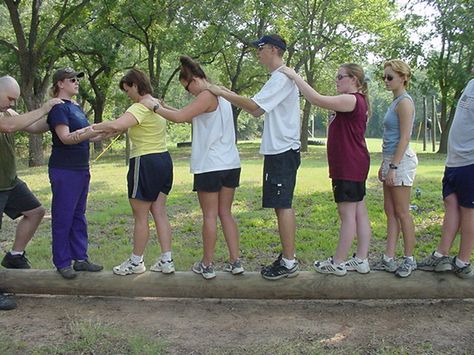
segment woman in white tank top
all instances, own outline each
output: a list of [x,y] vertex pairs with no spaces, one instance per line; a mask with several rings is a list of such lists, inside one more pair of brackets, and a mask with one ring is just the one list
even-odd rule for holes
[[239,155],[235,142],[235,134],[232,109],[230,103],[221,97],[217,97],[207,90],[209,83],[205,74],[197,62],[186,56],[181,56],[180,82],[185,89],[194,96],[195,100],[183,108],[178,110],[162,104],[157,100],[147,100],[140,102],[168,120],[178,123],[192,123],[193,129],[192,150],[190,166],[194,177],[194,183],[193,190],[197,192],[203,215],[203,222],[202,233],[204,254],[202,259],[193,265],[192,270],[207,279],[213,279],[216,275],[214,271],[213,260],[217,235],[217,216],[220,220],[229,251],[229,263],[225,266],[224,270],[236,275],[244,272],[239,257],[239,233],[231,210],[235,192],[235,188],[239,185],[240,171],[240,162]]

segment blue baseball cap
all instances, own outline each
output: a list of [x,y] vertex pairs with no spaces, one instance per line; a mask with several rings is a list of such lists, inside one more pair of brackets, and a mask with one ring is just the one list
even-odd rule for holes
[[256,41],[253,41],[252,44],[255,47],[259,47],[268,44],[275,46],[285,51],[287,47],[285,42],[280,36],[276,35],[265,35]]

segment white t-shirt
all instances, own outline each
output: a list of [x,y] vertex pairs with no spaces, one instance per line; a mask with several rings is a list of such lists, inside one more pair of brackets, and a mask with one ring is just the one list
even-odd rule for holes
[[474,164],[474,78],[467,85],[458,103],[448,138],[448,153],[447,155],[446,166],[451,167],[459,167]]
[[257,105],[265,111],[264,127],[260,150],[260,154],[267,155],[275,155],[292,149],[296,150],[300,148],[300,112],[299,91],[295,83],[284,74],[276,70],[271,73],[270,78],[263,87],[252,99]]
[[218,97],[218,106],[215,111],[201,114],[192,119],[193,132],[191,162],[191,173],[196,174],[214,171],[234,169],[240,167],[240,160],[235,141],[235,134],[232,108],[230,103],[221,97]]

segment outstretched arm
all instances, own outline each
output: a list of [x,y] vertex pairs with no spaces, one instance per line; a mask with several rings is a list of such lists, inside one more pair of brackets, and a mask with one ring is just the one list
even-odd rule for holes
[[180,123],[192,122],[193,117],[195,117],[203,113],[214,111],[217,107],[218,104],[217,99],[211,92],[206,90],[199,94],[194,101],[181,109],[177,110],[168,106],[164,107],[156,98],[146,98],[140,101],[141,104],[168,120],[173,122]]
[[345,94],[334,96],[326,96],[319,93],[314,89],[299,75],[291,68],[284,66],[278,70],[294,81],[300,91],[311,104],[323,108],[339,112],[350,112],[354,110],[356,102],[354,95]]
[[224,98],[235,106],[242,108],[245,111],[251,114],[255,117],[259,117],[266,112],[252,100],[246,97],[239,95],[224,87],[215,85],[211,85],[207,88],[215,95],[220,96]]
[[54,105],[64,102],[58,98],[54,98],[44,103],[42,107],[38,109],[20,115],[13,110],[6,111],[11,115],[0,118],[0,132],[9,133],[18,131],[23,130],[27,131],[31,133],[40,133],[45,131],[48,129],[42,130],[41,129],[46,127],[40,123],[38,127],[32,127],[30,131],[27,127],[28,127],[38,121],[51,110]]

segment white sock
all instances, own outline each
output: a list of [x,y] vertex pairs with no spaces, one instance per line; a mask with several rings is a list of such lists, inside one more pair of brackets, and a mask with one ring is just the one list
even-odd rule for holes
[[12,250],[11,249],[10,254],[14,256],[17,255],[23,255],[24,251],[16,251]]
[[445,256],[437,251],[436,250],[433,254],[434,257],[439,258],[444,257],[442,256]]
[[283,257],[282,258],[282,259],[284,263],[285,267],[289,269],[293,267],[296,261],[295,259],[287,259]]
[[161,260],[164,261],[171,261],[172,259],[172,252],[170,251],[166,251],[168,252],[161,253]]
[[392,257],[388,257],[388,256],[384,254],[383,256],[383,260],[387,262],[391,261],[394,259]]
[[404,258],[411,260],[409,261],[414,261],[414,257],[412,256],[404,256]]
[[465,262],[461,260],[457,257],[456,258],[456,266],[460,268],[462,268],[467,266],[470,264],[467,262]]
[[136,265],[140,264],[143,260],[143,255],[139,256],[132,253],[131,257],[130,258],[132,263]]

